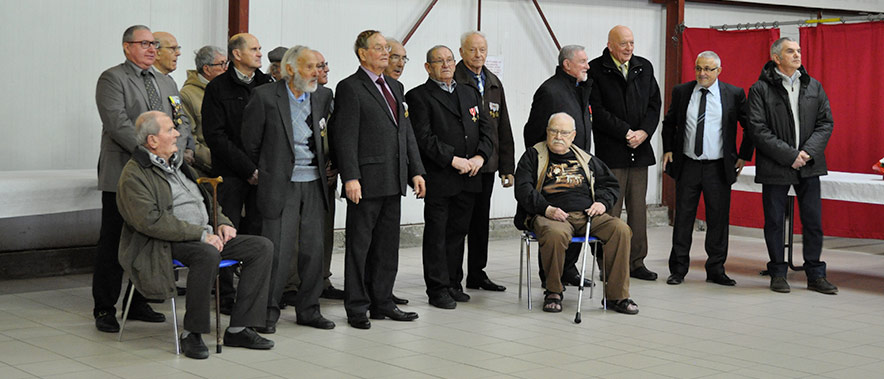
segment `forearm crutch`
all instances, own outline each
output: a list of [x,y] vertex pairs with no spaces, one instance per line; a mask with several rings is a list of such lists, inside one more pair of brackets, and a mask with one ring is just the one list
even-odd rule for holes
[[[582,266],[580,278],[580,282],[578,288],[578,306],[574,321],[577,324],[581,323],[581,318],[582,296],[584,291],[585,275],[586,253],[589,243],[589,235],[591,227],[591,216],[587,215],[586,231],[585,232],[584,241],[582,245]],[[591,277],[594,278],[594,273],[595,265],[593,262],[592,266]],[[591,293],[590,296],[591,298],[594,284],[590,284],[590,289]],[[592,256],[595,260],[595,255]]]
[[[198,184],[208,183],[212,186],[213,206],[213,214],[212,216],[213,230],[215,234],[219,234],[218,225],[218,208],[217,185],[223,182],[223,178],[219,176],[215,178],[202,177],[197,179]],[[220,307],[220,290],[218,273],[216,273],[215,287],[216,321],[216,353],[221,353],[223,341],[222,340],[220,320],[220,310],[216,308]]]

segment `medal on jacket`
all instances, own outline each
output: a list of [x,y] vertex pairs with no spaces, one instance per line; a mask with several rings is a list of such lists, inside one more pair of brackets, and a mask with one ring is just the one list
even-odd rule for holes
[[183,124],[182,115],[183,114],[182,109],[182,104],[179,96],[169,96],[169,100],[173,110],[172,114],[172,118],[176,126]]
[[403,105],[404,111],[404,115],[407,119],[409,117],[408,106],[408,104],[407,103],[403,101],[402,103]]
[[592,112],[591,105],[588,104],[587,107],[590,122],[592,122]]
[[489,113],[492,118],[498,118],[499,116],[499,104],[493,102],[489,102]]
[[477,122],[478,110],[478,106],[474,106],[469,109],[469,111],[472,116],[472,120],[473,122]]
[[319,122],[320,133],[322,138],[326,138],[327,136],[327,122],[325,118],[323,117]]

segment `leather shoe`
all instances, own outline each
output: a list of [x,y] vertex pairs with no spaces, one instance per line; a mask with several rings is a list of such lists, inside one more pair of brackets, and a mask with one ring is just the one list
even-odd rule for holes
[[95,318],[95,322],[96,328],[100,331],[110,333],[116,333],[120,331],[120,326],[118,322],[115,317],[115,315],[107,312],[100,312],[98,316]]
[[165,321],[165,317],[162,313],[156,312],[146,303],[139,303],[137,304],[132,304],[127,316],[127,320],[136,320],[140,321],[156,323],[160,323]]
[[458,288],[449,288],[448,292],[449,292],[451,298],[457,302],[467,302],[470,300],[470,296],[462,291],[462,289]]
[[296,324],[301,325],[313,327],[318,329],[322,329],[329,330],[335,328],[335,323],[332,321],[327,319],[320,315],[312,321],[303,322],[300,320],[296,321]]
[[368,318],[364,315],[359,315],[357,316],[348,317],[348,323],[353,327],[359,329],[370,329],[371,324]]
[[[580,276],[579,274],[567,278],[563,277],[562,282],[563,285],[576,286],[580,286]],[[593,281],[589,278],[585,278],[583,282],[584,287],[593,287],[594,285]],[[543,288],[546,288],[544,281]]]
[[209,352],[207,347],[204,343],[199,333],[190,333],[185,337],[179,337],[181,349],[186,357],[197,359],[207,359],[209,356]]
[[672,273],[667,279],[666,283],[670,285],[678,285],[683,283],[684,279],[684,277],[679,275],[673,274]]
[[505,291],[506,287],[497,284],[493,282],[487,277],[482,280],[478,282],[473,282],[467,281],[466,287],[469,289],[481,289],[489,291]]
[[776,276],[771,277],[770,288],[772,291],[782,293],[789,293],[791,290],[789,285],[785,277]]
[[456,301],[452,298],[448,291],[444,291],[437,295],[430,296],[429,300],[429,304],[438,308],[445,309],[455,309],[457,305]]
[[391,310],[383,310],[379,309],[369,310],[369,318],[376,320],[382,320],[388,317],[395,321],[411,321],[416,319],[420,316],[415,312],[406,312],[401,310],[397,307],[395,307]]
[[321,298],[329,299],[334,300],[344,300],[344,291],[336,288],[330,285],[322,291],[320,295]]
[[707,276],[706,282],[714,283],[725,286],[735,286],[736,281],[727,276],[726,274],[722,273],[721,275],[715,276]]
[[274,334],[276,331],[276,322],[268,321],[267,321],[265,326],[263,327],[254,327],[253,329],[257,332],[263,334]]
[[649,270],[645,266],[632,270],[630,273],[630,277],[639,279],[644,280],[652,281],[658,278],[657,274]]
[[827,281],[823,276],[819,278],[813,279],[808,280],[807,288],[824,294],[829,294],[833,295],[838,293],[838,288],[834,285]]
[[224,346],[237,347],[242,347],[250,349],[263,350],[268,350],[274,347],[275,343],[271,340],[264,338],[257,333],[252,329],[247,327],[238,333],[231,333],[228,328],[225,332],[223,339]]
[[397,297],[395,294],[392,294],[392,300],[394,304],[401,305],[405,305],[409,303],[409,300],[407,299]]

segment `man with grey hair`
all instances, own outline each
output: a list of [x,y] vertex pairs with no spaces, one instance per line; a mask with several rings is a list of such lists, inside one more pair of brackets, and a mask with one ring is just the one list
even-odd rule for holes
[[294,46],[285,53],[281,62],[282,81],[256,88],[243,113],[242,138],[245,153],[261,173],[257,188],[257,203],[263,219],[262,234],[274,242],[273,267],[270,275],[271,287],[267,305],[267,326],[258,332],[274,333],[280,316],[279,305],[292,267],[296,267],[300,281],[298,293],[294,300],[298,324],[323,329],[333,329],[335,324],[320,314],[319,296],[324,288],[323,241],[322,235],[329,199],[325,175],[327,157],[322,146],[321,134],[327,125],[332,99],[331,91],[318,85],[320,71],[319,62],[312,50],[304,46]]
[[781,293],[790,292],[790,287],[786,280],[788,265],[784,258],[784,220],[787,210],[794,206],[788,194],[790,187],[794,187],[799,206],[803,237],[803,257],[808,289],[827,294],[837,294],[838,288],[826,280],[826,263],[820,260],[823,238],[821,204],[820,176],[828,174],[824,152],[833,128],[833,121],[828,98],[820,82],[809,76],[801,63],[801,52],[799,44],[787,36],[774,42],[771,47],[771,61],[765,64],[758,81],[749,89],[749,126],[757,151],[755,182],[762,184],[762,200],[765,220],[764,229],[765,240],[770,259],[767,266],[771,279],[770,290]]
[[202,122],[202,106],[206,85],[217,76],[225,72],[228,66],[228,62],[225,51],[219,47],[208,45],[201,48],[195,52],[195,70],[187,70],[187,78],[180,91],[183,108],[191,120],[195,144],[193,168],[202,176],[208,176],[211,171],[211,154],[203,133]]
[[251,328],[263,326],[270,271],[272,245],[267,238],[239,234],[220,210],[214,217],[212,193],[196,183],[196,174],[182,159],[175,142],[179,135],[171,119],[164,112],[150,111],[139,116],[135,124],[137,147],[121,173],[116,199],[124,222],[120,243],[120,263],[140,291],[150,299],[166,299],[176,295],[172,260],[176,259],[188,267],[186,305],[183,332],[180,337],[182,350],[187,357],[198,359],[208,358],[208,350],[200,335],[211,331],[209,311],[211,291],[220,259],[240,260],[242,268],[239,285],[240,297],[233,310],[224,338],[224,345],[269,350],[275,343],[260,336]]
[[[141,114],[150,110],[162,111],[172,118],[181,137],[177,139],[179,152],[193,147],[189,120],[180,108],[179,95],[176,85],[172,79],[153,68],[159,44],[154,38],[149,28],[143,25],[135,25],[126,29],[122,38],[122,46],[126,59],[123,63],[110,68],[102,73],[98,80],[95,96],[99,115],[102,123],[101,146],[98,165],[98,188],[102,193],[102,217],[100,233],[96,254],[92,285],[94,304],[93,314],[97,329],[104,332],[119,332],[119,325],[115,317],[115,305],[119,298],[123,273],[117,255],[123,221],[115,200],[120,173],[138,145],[135,140],[135,120]],[[155,312],[148,306],[144,297],[138,294],[134,297],[128,319],[162,323],[165,319],[163,314]]]
[[[751,160],[754,148],[749,135],[745,110],[746,97],[743,89],[717,80],[722,68],[719,56],[713,51],[704,51],[697,56],[694,69],[696,80],[675,86],[672,92],[672,101],[663,121],[662,134],[664,154],[662,158],[663,170],[676,181],[676,198],[672,245],[669,260],[670,275],[666,282],[671,285],[682,284],[690,266],[690,251],[693,227],[700,195],[704,196],[707,226],[705,247],[708,258],[705,265],[706,281],[731,287],[737,283],[727,275],[724,266],[727,257],[728,243],[728,231],[731,187],[747,161]],[[737,146],[737,121],[743,127],[743,139],[738,153]]]
[[389,59],[389,64],[383,73],[397,80],[400,78],[404,70],[404,66],[409,61],[406,50],[402,44],[402,43],[395,39],[391,38],[387,38],[387,42],[391,49]]

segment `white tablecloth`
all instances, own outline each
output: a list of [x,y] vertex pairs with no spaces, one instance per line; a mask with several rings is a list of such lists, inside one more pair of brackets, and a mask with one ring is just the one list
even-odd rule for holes
[[[821,176],[821,198],[826,199],[875,204],[884,204],[884,179],[881,175],[873,174],[864,174],[829,171],[828,175]],[[760,193],[762,189],[761,184],[754,183],[756,166],[745,166],[732,188],[737,191],[756,192]],[[794,195],[794,189],[790,189],[789,195]]]
[[95,169],[84,169],[80,170],[0,171],[0,218],[6,218],[98,209],[101,209],[101,193],[97,187],[97,174]]

